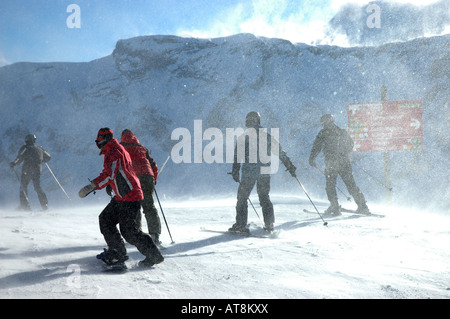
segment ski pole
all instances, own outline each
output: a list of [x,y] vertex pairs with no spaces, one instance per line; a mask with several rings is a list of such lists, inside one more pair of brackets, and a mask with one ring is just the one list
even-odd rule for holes
[[[336,187],[342,194],[343,195],[347,198],[348,201],[351,201],[351,197],[347,195],[336,185]],[[320,172],[325,176],[326,176],[325,174],[319,167],[315,166],[319,171]]]
[[155,187],[154,191],[159,204],[160,209],[164,220],[170,237],[172,241],[171,243],[173,244],[174,242],[172,238],[172,237],[167,221],[163,212],[163,210],[160,202],[159,197],[157,193],[156,189]]
[[163,165],[159,171],[158,175],[159,177],[162,172],[165,166],[170,158],[170,157],[169,155]]
[[[167,221],[164,213],[160,202],[159,197],[156,190],[156,186],[155,185],[154,191],[160,208],[161,212],[162,215],[168,231],[170,237],[172,241],[171,243],[173,244],[174,242],[172,238],[172,237]],[[160,176],[170,157],[169,155],[166,160],[160,170],[158,174],[158,176]]]
[[302,183],[301,183],[297,177],[298,176],[294,176],[298,183],[301,187],[308,198],[310,202],[311,202],[315,209],[318,214],[324,223],[323,225],[326,226],[328,225],[328,222],[324,221],[323,217],[322,217],[317,208],[311,199]]
[[67,197],[70,201],[71,200],[70,198],[58,180],[51,169],[47,163],[45,163],[45,164],[53,177],[61,189]]
[[[248,201],[251,205],[258,218],[261,222],[263,225],[264,226],[265,226],[264,222],[263,222],[258,213],[251,200],[249,199],[251,198],[247,198]],[[232,175],[232,172],[231,172],[226,173]],[[238,183],[240,184],[240,180]]]
[[353,164],[363,171],[364,172],[370,177],[377,182],[383,186],[390,191],[392,191],[392,187],[388,187],[381,181],[369,173],[364,169],[357,164],[355,163],[357,162],[352,162],[352,164]]
[[22,192],[25,197],[27,202],[29,203],[29,201],[28,197],[26,193],[22,188],[20,179],[18,174],[14,167],[12,167],[13,170],[19,182],[21,192]]

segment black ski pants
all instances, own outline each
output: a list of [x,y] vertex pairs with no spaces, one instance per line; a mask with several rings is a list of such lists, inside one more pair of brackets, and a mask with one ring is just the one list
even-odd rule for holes
[[327,163],[325,172],[326,180],[326,191],[328,199],[332,205],[338,205],[338,198],[336,190],[337,178],[339,176],[341,177],[347,189],[354,199],[356,204],[359,206],[365,204],[365,199],[359,188],[357,186],[355,180],[353,176],[351,162],[347,160],[341,160]]
[[239,186],[237,195],[236,214],[236,223],[241,226],[246,226],[248,219],[248,199],[252,190],[256,184],[259,200],[262,210],[264,222],[267,226],[275,222],[273,206],[269,195],[270,189],[270,175],[261,175],[258,177],[242,177]]
[[[104,237],[109,249],[115,249],[121,254],[126,255],[127,251],[122,236],[129,243],[135,246],[142,255],[149,257],[159,253],[158,249],[149,235],[142,232],[141,227],[141,219],[140,214],[141,201],[128,202],[124,201],[118,201],[113,198],[109,204],[105,208],[99,216],[99,220],[100,230]],[[120,231],[118,230],[117,225],[119,225]]]

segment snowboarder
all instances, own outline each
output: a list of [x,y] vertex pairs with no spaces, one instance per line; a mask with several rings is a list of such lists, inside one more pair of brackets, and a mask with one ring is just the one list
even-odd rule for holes
[[[247,225],[248,213],[248,206],[247,202],[250,194],[256,183],[258,196],[262,210],[264,222],[264,230],[273,232],[275,219],[273,205],[269,197],[270,187],[270,173],[262,173],[261,167],[267,168],[270,163],[263,163],[259,155],[256,161],[251,161],[251,150],[259,150],[261,141],[267,141],[266,146],[268,150],[272,150],[272,143],[276,143],[279,151],[277,155],[291,175],[295,176],[296,167],[292,163],[286,153],[282,151],[279,146],[278,141],[267,132],[261,129],[260,122],[261,118],[259,113],[252,111],[247,114],[245,124],[248,130],[238,138],[238,142],[235,148],[234,157],[234,161],[231,174],[234,180],[239,183],[237,195],[236,214],[236,222],[228,231],[249,232]],[[245,158],[242,165],[242,177],[240,180],[240,171],[241,165],[238,156],[238,145],[245,145]],[[257,145],[251,145],[248,135],[249,128],[253,130],[258,137],[252,141]]]
[[11,169],[23,162],[21,178],[20,179],[20,204],[19,209],[30,211],[31,209],[28,197],[28,193],[27,190],[29,182],[32,181],[43,211],[48,209],[48,200],[46,195],[40,184],[40,179],[42,171],[42,163],[50,161],[51,157],[49,153],[46,150],[39,146],[35,145],[36,137],[33,133],[25,136],[25,145],[22,146],[19,151],[16,159],[10,163]]
[[144,196],[142,203],[143,212],[146,219],[149,233],[156,245],[161,244],[159,237],[161,233],[161,224],[156,207],[155,208],[153,195],[158,174],[158,167],[155,161],[151,156],[147,148],[140,144],[139,140],[131,130],[127,129],[122,131],[121,140],[121,144],[128,152],[131,158],[134,171],[139,179]]
[[324,213],[335,216],[341,215],[336,189],[337,176],[340,175],[347,188],[354,199],[358,207],[356,212],[364,214],[371,214],[366,204],[365,197],[357,186],[353,177],[350,156],[354,143],[347,131],[337,126],[334,121],[334,117],[331,113],[321,116],[320,122],[323,128],[315,138],[309,159],[309,164],[313,167],[317,167],[315,160],[319,153],[323,151],[325,162],[326,192],[330,205]]
[[[104,166],[103,170],[98,177],[79,191],[80,198],[84,198],[91,192],[95,190],[104,188],[109,184],[112,188],[115,195],[99,216],[99,222],[100,228],[108,247],[100,258],[108,264],[123,264],[128,259],[125,245],[121,235],[129,243],[137,247],[138,251],[142,253],[146,258],[138,263],[142,266],[150,267],[154,265],[163,262],[164,258],[150,236],[141,231],[140,224],[138,217],[140,213],[141,202],[144,198],[139,180],[133,170],[131,159],[128,153],[113,136],[113,131],[106,127],[99,130],[95,141],[98,148],[101,150],[99,155],[104,155]],[[120,233],[117,227],[119,223]]]

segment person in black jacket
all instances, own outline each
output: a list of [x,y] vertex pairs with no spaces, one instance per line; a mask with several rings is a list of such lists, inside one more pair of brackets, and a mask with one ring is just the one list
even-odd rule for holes
[[316,137],[309,158],[309,164],[314,167],[317,167],[315,160],[319,153],[323,150],[325,161],[326,192],[330,204],[329,208],[325,211],[325,214],[335,215],[341,215],[336,189],[337,176],[340,175],[347,188],[354,199],[358,207],[356,212],[366,214],[370,214],[366,201],[364,196],[356,184],[353,176],[350,158],[350,154],[353,148],[354,143],[350,136],[345,129],[340,128],[335,124],[333,115],[327,114],[321,117],[321,124],[323,128]]
[[26,210],[31,210],[30,204],[28,198],[28,194],[27,190],[29,182],[32,181],[43,211],[48,209],[48,202],[47,197],[40,184],[40,178],[42,170],[42,163],[50,161],[51,157],[49,153],[40,146],[35,145],[36,139],[36,135],[30,134],[25,137],[25,145],[22,146],[19,151],[16,159],[10,163],[11,169],[23,162],[22,171],[20,182],[20,204],[19,209]]

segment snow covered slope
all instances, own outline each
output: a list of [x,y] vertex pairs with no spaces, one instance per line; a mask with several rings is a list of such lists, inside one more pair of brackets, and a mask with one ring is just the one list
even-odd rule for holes
[[[133,246],[127,245],[129,258],[127,272],[122,274],[103,273],[101,262],[94,257],[106,246],[98,228],[97,217],[108,200],[107,194],[97,194],[105,204],[87,207],[59,209],[48,212],[27,213],[0,209],[0,298],[84,299],[115,298],[181,299],[181,306],[187,306],[191,299],[225,299],[234,304],[241,299],[250,299],[257,304],[261,298],[270,305],[277,299],[323,298],[332,299],[446,299],[450,298],[449,239],[449,216],[397,207],[376,206],[372,209],[387,215],[383,218],[353,216],[347,213],[341,218],[329,219],[326,228],[317,214],[304,213],[303,208],[312,209],[311,203],[300,198],[274,197],[277,237],[268,239],[245,237],[201,231],[201,227],[225,231],[234,221],[234,197],[224,197],[209,201],[193,200],[186,202],[163,200],[163,206],[174,244],[163,225],[161,238],[166,246],[162,252],[166,261],[149,269],[138,268],[137,263],[144,258]],[[249,219],[253,229],[262,226],[255,213],[250,210]],[[183,309],[171,306],[165,310],[165,314],[179,314]],[[256,209],[261,214],[257,199],[252,197]],[[321,210],[327,206],[317,202]],[[288,305],[298,308],[298,302]]]
[[[145,36],[119,41],[111,55],[88,63],[18,63],[0,68],[0,192],[0,202],[16,206],[18,199],[18,183],[8,164],[16,155],[25,135],[32,132],[38,136],[37,143],[50,151],[53,157],[49,164],[75,202],[77,191],[100,172],[102,161],[93,142],[98,129],[105,126],[111,127],[118,137],[124,128],[132,129],[160,164],[168,157],[176,140],[171,140],[171,133],[178,127],[187,128],[193,134],[194,120],[202,120],[203,130],[213,127],[221,129],[243,127],[246,113],[254,109],[261,113],[263,126],[279,128],[281,143],[297,167],[302,181],[313,195],[324,198],[324,181],[318,172],[310,169],[307,160],[313,139],[319,130],[318,119],[325,112],[334,112],[338,124],[345,127],[347,103],[379,101],[381,84],[388,86],[388,100],[423,99],[425,146],[424,151],[392,153],[392,176],[395,200],[423,205],[432,204],[442,208],[449,202],[449,138],[447,132],[450,123],[448,105],[450,93],[449,83],[450,35],[371,47],[347,48],[293,44],[285,40],[262,38],[247,34],[208,40],[167,36]],[[165,173],[167,179],[159,184],[160,192],[172,197],[196,195],[208,196],[235,193],[236,184],[226,174],[231,164],[176,164],[169,160]],[[356,180],[370,202],[384,200],[384,188],[362,171],[355,169]],[[354,161],[382,180],[383,172],[382,154],[355,154]],[[273,180],[273,192],[299,194],[289,175],[280,170]],[[50,204],[67,200],[48,172],[44,171],[43,184],[50,197]]]

